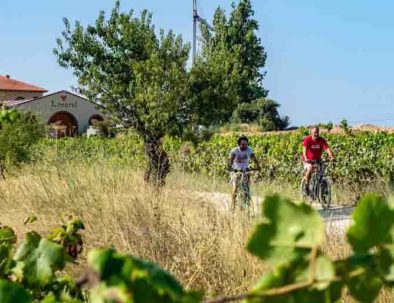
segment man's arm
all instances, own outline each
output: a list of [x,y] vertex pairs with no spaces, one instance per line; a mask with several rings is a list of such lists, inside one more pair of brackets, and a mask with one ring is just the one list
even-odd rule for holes
[[231,153],[229,158],[228,159],[228,170],[231,170],[232,169],[232,165],[234,161],[235,157],[234,153]]
[[254,163],[256,167],[257,170],[260,170],[261,168],[259,163],[257,159],[254,154],[251,154],[250,159],[251,157],[251,159]]
[[326,150],[328,154],[331,161],[335,161],[335,158],[333,153],[330,148],[327,148]]
[[334,155],[330,148],[329,147],[329,146],[326,140],[323,139],[323,148],[328,154],[331,161],[334,161],[335,159]]
[[302,149],[303,157],[304,161],[308,161],[307,154],[307,150],[306,146],[303,146],[303,151]]

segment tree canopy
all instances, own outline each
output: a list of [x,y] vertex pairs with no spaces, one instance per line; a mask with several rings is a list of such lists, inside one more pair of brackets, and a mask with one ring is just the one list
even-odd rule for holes
[[201,23],[202,41],[202,47],[201,54],[196,58],[192,70],[193,77],[191,86],[192,98],[200,100],[195,102],[197,115],[197,121],[206,126],[214,121],[219,124],[229,121],[239,104],[252,102],[267,96],[268,92],[263,86],[262,82],[265,75],[264,68],[267,55],[260,39],[257,34],[259,27],[257,20],[253,19],[254,13],[250,0],[240,0],[238,4],[233,3],[232,11],[228,17],[223,9],[219,8],[215,12],[212,29],[205,23]]
[[186,65],[189,54],[189,44],[185,44],[180,36],[170,31],[166,33],[161,29],[159,36],[155,33],[155,29],[152,23],[152,15],[145,10],[136,18],[132,10],[128,12],[121,12],[118,0],[109,18],[105,18],[105,13],[101,12],[94,25],[90,25],[85,28],[77,21],[72,29],[69,20],[64,19],[65,29],[62,34],[62,39],[58,39],[57,47],[54,51],[60,65],[66,68],[71,68],[78,81],[78,91],[92,100],[97,100],[106,107],[106,111],[124,121],[128,121],[146,141],[153,140],[158,140],[167,133],[179,132],[186,120],[184,116],[187,75]]

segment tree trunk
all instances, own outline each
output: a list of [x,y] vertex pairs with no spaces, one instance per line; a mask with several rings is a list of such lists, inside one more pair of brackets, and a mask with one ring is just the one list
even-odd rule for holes
[[2,160],[0,158],[0,181],[3,180],[5,180],[4,170],[5,171],[4,165]]
[[147,167],[144,176],[144,180],[150,183],[156,187],[163,187],[165,184],[165,179],[168,174],[170,169],[170,165],[169,160],[167,154],[163,149],[159,140],[150,140],[145,142],[145,152],[147,159]]

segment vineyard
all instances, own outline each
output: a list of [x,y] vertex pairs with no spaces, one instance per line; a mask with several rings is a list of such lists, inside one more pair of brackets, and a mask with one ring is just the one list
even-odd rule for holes
[[[264,221],[256,226],[248,241],[247,248],[250,253],[270,266],[271,270],[262,276],[248,292],[238,295],[209,298],[202,290],[187,290],[170,274],[151,262],[145,261],[130,255],[121,254],[110,248],[91,250],[88,255],[88,267],[79,279],[75,280],[63,274],[65,267],[77,261],[79,255],[82,251],[83,243],[80,231],[85,227],[80,220],[74,219],[50,232],[48,236],[44,237],[35,232],[28,232],[16,249],[17,238],[12,228],[5,226],[0,227],[0,302],[27,303],[35,302],[46,303],[73,303],[86,302],[99,303],[110,302],[133,303],[172,302],[197,303],[201,302],[212,303],[234,302],[240,300],[251,303],[276,302],[339,302],[345,288],[349,291],[353,298],[360,302],[373,302],[382,288],[391,289],[394,285],[394,209],[390,202],[375,194],[369,194],[361,200],[353,215],[354,224],[347,230],[347,238],[353,252],[349,257],[333,260],[322,252],[321,247],[325,235],[322,221],[318,213],[308,206],[295,204],[276,195],[266,198],[263,208]],[[24,224],[32,223],[37,218],[29,217]],[[373,231],[366,223],[374,226]]]
[[[394,134],[386,132],[359,132],[352,134],[324,134],[337,158],[337,163],[330,167],[330,175],[337,184],[352,186],[370,184],[376,182],[390,185],[394,180]],[[114,139],[92,138],[72,138],[58,141],[46,140],[42,141],[35,151],[36,161],[56,162],[61,161],[78,161],[87,162],[108,161],[114,165],[144,168],[145,164],[145,158],[143,152],[143,143],[135,134]],[[266,181],[286,182],[294,185],[298,184],[302,169],[300,158],[304,134],[293,132],[294,133],[255,135],[250,135],[250,144],[262,165],[263,177]],[[226,176],[227,159],[229,151],[236,145],[237,134],[225,135],[227,136],[214,135],[210,140],[201,142],[197,145],[172,138],[165,138],[163,144],[173,164],[186,172],[220,176]]]

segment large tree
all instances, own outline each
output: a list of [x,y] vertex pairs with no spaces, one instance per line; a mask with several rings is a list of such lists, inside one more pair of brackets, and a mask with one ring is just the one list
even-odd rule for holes
[[254,13],[250,0],[240,0],[238,4],[233,4],[231,14],[227,18],[224,9],[218,8],[215,13],[211,29],[206,23],[201,24],[202,40],[202,48],[201,53],[195,60],[192,71],[191,87],[192,99],[199,99],[192,102],[196,107],[196,117],[201,124],[208,125],[214,123],[229,122],[234,111],[240,103],[250,103],[258,99],[266,97],[268,93],[261,84],[265,74],[261,69],[265,67],[266,53],[257,32],[259,28],[258,22],[253,17]]
[[72,29],[68,20],[64,18],[65,28],[54,52],[61,66],[71,69],[78,80],[78,91],[92,101],[97,101],[101,103],[109,114],[118,118],[124,123],[128,123],[140,134],[144,141],[148,158],[148,166],[145,176],[147,180],[152,180],[157,184],[162,185],[169,170],[169,163],[168,158],[161,146],[160,141],[164,135],[169,134],[179,133],[184,125],[188,121],[186,96],[188,74],[186,68],[190,48],[189,44],[185,44],[180,36],[175,35],[172,31],[166,33],[162,30],[158,37],[151,21],[152,16],[147,11],[143,11],[139,17],[135,17],[133,11],[125,12],[120,12],[120,5],[118,0],[109,18],[106,18],[104,11],[100,13],[94,25],[90,25],[85,28],[77,21]]

